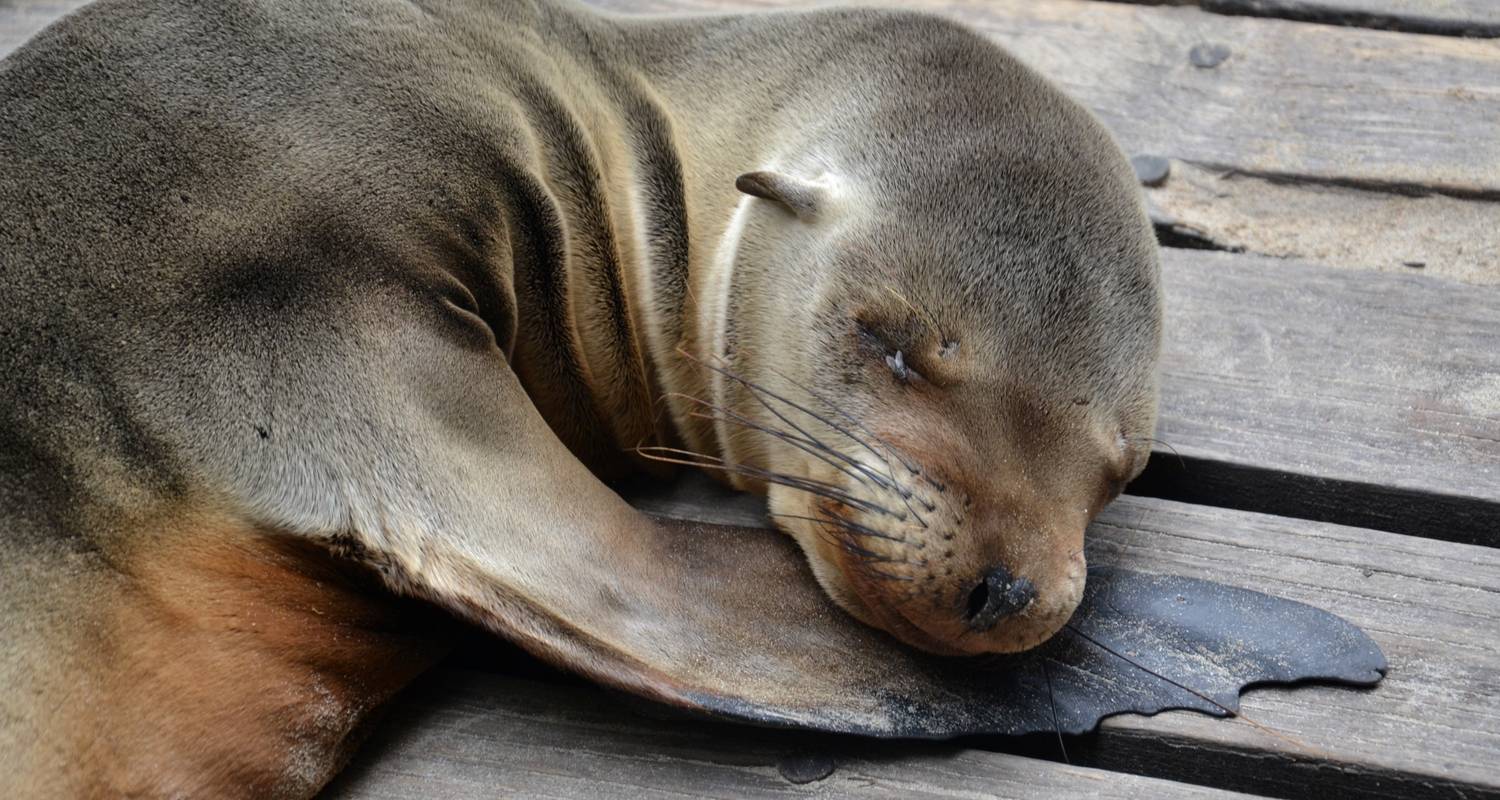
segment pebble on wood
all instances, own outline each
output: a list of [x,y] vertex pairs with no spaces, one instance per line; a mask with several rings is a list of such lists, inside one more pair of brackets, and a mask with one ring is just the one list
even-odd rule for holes
[[1217,67],[1230,57],[1231,51],[1227,46],[1220,44],[1202,43],[1193,47],[1189,52],[1189,60],[1196,67],[1208,69]]

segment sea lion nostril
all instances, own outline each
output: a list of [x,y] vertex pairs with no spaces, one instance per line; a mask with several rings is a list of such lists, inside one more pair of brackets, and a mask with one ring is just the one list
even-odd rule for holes
[[979,631],[989,630],[1001,619],[1023,610],[1035,600],[1036,592],[1034,584],[1026,578],[1015,579],[1004,567],[997,567],[985,575],[984,579],[969,593],[966,609],[966,621],[970,628]]
[[987,581],[981,581],[970,593],[968,598],[966,618],[972,623],[975,618],[979,616],[988,604],[989,590]]

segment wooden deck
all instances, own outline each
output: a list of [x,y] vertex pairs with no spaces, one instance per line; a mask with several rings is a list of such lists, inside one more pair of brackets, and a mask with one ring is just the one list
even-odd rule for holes
[[[1500,37],[1500,7],[1498,0],[1214,0],[1156,5],[1079,0],[923,0],[913,3],[975,24],[1095,109],[1132,155],[1167,160],[1169,175],[1146,191],[1163,243],[1168,318],[1160,439],[1171,445],[1090,530],[1090,562],[1212,578],[1326,607],[1366,628],[1391,660],[1389,679],[1371,692],[1321,687],[1252,690],[1244,697],[1242,720],[1219,720],[1184,712],[1111,718],[1093,735],[1067,738],[1065,764],[1056,739],[974,739],[952,744],[879,742],[686,721],[543,669],[498,646],[472,648],[409,691],[328,796],[389,798],[778,796],[939,797],[1277,797],[1500,798]],[[767,526],[758,502],[691,482],[634,497],[637,505],[664,516],[752,528]],[[76,2],[0,1],[0,54]],[[600,0],[619,11],[688,12],[781,5],[713,0]]]

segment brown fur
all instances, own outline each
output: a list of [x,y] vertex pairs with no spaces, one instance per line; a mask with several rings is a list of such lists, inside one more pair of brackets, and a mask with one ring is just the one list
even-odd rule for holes
[[370,715],[397,690],[444,653],[449,624],[434,612],[376,591],[376,582],[355,565],[338,562],[315,546],[208,514],[182,514],[133,531],[128,553],[118,554],[116,571],[94,579],[108,588],[93,604],[71,610],[95,638],[85,655],[58,667],[39,700],[45,722],[21,763],[33,769],[33,788],[51,796],[304,797],[325,783],[359,743]]

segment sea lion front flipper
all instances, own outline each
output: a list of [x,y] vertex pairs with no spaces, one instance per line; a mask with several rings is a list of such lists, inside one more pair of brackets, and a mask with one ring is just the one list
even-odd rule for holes
[[[511,639],[539,656],[609,685],[672,704],[748,721],[877,735],[925,737],[1052,730],[1049,678],[1063,730],[1085,730],[1106,714],[1173,707],[1232,708],[1238,689],[1250,683],[1317,678],[1372,682],[1383,665],[1378,649],[1349,624],[1317,609],[1215,584],[1122,571],[1096,572],[1072,629],[1030,654],[1001,658],[959,659],[928,656],[850,618],[822,593],[793,540],[774,531],[659,521],[635,510],[588,471],[548,428],[499,353],[491,349],[459,350],[398,325],[390,334],[409,358],[380,372],[390,381],[376,397],[398,404],[364,414],[370,420],[400,420],[398,428],[363,441],[380,442],[386,453],[370,453],[371,472],[400,464],[378,483],[352,489],[350,546],[400,590],[431,599]],[[1216,699],[1211,703],[1172,684],[1173,680]]]
[[659,608],[680,610],[635,630],[656,634],[616,640],[620,649],[609,657],[647,669],[661,699],[736,719],[849,733],[927,738],[981,733],[1084,732],[1111,714],[1187,708],[1221,715],[1237,707],[1239,692],[1248,685],[1320,679],[1366,686],[1379,680],[1386,666],[1378,647],[1351,623],[1310,606],[1206,581],[1115,569],[1093,569],[1086,599],[1068,629],[1043,647],[1020,655],[981,659],[953,659],[922,654],[850,619],[822,596],[790,541],[767,531],[667,522],[652,528],[641,549],[663,559],[655,575],[623,571],[616,575],[615,590]]

